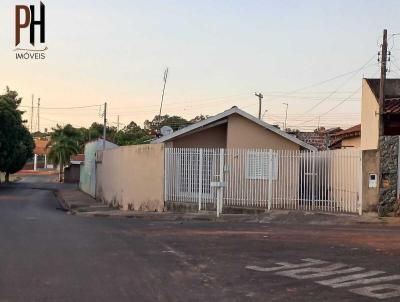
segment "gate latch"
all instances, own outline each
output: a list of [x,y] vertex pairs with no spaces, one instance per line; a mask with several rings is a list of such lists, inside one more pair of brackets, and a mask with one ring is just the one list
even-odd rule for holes
[[226,185],[226,183],[224,182],[211,182],[210,185],[211,187],[220,188],[225,187]]

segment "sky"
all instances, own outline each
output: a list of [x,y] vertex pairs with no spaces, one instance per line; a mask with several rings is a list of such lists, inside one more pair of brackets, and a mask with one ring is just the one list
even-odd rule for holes
[[[254,1],[205,1],[63,0],[41,0],[46,6],[46,45],[48,49],[45,60],[16,60],[15,55],[15,5],[39,5],[39,0],[0,0],[0,92],[8,86],[17,91],[23,99],[23,109],[28,110],[24,117],[29,121],[32,95],[41,99],[40,130],[70,123],[76,126],[88,126],[93,122],[102,122],[100,103],[108,102],[108,122],[115,126],[119,116],[121,127],[132,121],[142,124],[147,119],[152,119],[159,112],[165,67],[170,68],[162,114],[179,115],[189,119],[199,114],[214,115],[235,105],[254,115],[258,115],[258,100],[254,93],[263,92],[263,119],[269,123],[283,125],[285,118],[286,102],[288,106],[287,127],[312,131],[318,126],[347,128],[360,122],[361,81],[363,77],[376,77],[380,74],[377,59],[383,29],[388,28],[390,46],[392,53],[389,77],[400,77],[400,36],[390,36],[400,32],[400,4],[399,0],[305,1]],[[345,75],[318,85],[313,85],[343,74]],[[89,108],[59,109],[95,105]],[[38,127],[36,113],[32,127]]]

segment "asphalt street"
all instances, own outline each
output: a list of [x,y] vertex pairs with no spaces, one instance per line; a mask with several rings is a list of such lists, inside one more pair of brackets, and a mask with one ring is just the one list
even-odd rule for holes
[[38,178],[32,177],[12,186],[0,186],[0,302],[93,301],[338,301],[400,301],[400,252],[400,227],[362,225],[348,226],[331,226],[291,224],[285,225],[240,223],[225,223],[202,221],[149,221],[125,218],[83,217],[71,215],[57,209],[58,203],[53,191],[60,185],[50,182],[49,178]]

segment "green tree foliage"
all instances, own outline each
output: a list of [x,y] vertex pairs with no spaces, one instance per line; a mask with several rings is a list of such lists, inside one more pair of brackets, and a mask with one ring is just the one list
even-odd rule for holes
[[114,142],[118,145],[122,146],[123,145],[131,145],[144,144],[149,142],[152,138],[147,132],[134,122],[133,121],[130,123],[115,135],[115,140]]
[[[93,122],[89,129],[86,129],[85,136],[86,141],[89,141],[96,140],[103,137],[103,124],[98,123],[94,123]],[[107,126],[106,131],[106,139],[109,141],[113,142],[117,132],[117,128],[112,126]]]
[[151,121],[147,119],[144,123],[144,128],[152,133],[158,133],[163,126],[169,126],[175,131],[190,125],[189,121],[179,116],[175,116],[163,115],[161,116],[157,115]]
[[[106,139],[120,146],[129,145],[145,144],[148,143],[159,135],[159,129],[164,126],[169,126],[176,130],[198,122],[207,118],[209,116],[199,115],[189,121],[179,116],[173,116],[165,115],[160,117],[155,116],[152,121],[146,120],[143,128],[136,123],[132,121],[122,129],[118,131],[116,127],[112,126],[108,126],[106,130]],[[58,126],[54,128],[51,136],[51,140],[56,140],[60,136],[64,136],[68,137],[73,141],[78,144],[78,149],[82,154],[84,150],[84,146],[87,142],[102,138],[103,136],[103,124],[94,122],[89,128],[75,128],[71,125],[67,125],[64,127]]]
[[7,86],[6,93],[0,96],[0,171],[6,173],[6,183],[9,179],[9,175],[17,172],[22,169],[26,162],[33,156],[34,142],[32,137],[27,129],[24,125],[24,121],[22,119],[23,112],[18,109],[22,99],[18,97],[18,92],[10,90]]
[[59,165],[59,181],[61,182],[63,178],[62,175],[63,175],[64,167],[69,164],[71,156],[77,154],[81,151],[84,139],[80,130],[75,128],[71,125],[67,125],[63,127],[57,125],[57,127],[53,129],[53,132],[51,136],[51,139],[47,147],[50,149],[49,154],[49,161],[55,165]]

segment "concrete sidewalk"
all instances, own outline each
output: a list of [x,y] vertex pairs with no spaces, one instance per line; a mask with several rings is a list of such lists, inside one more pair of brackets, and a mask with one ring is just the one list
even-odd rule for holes
[[384,218],[378,217],[377,213],[365,213],[363,216],[340,214],[282,210],[274,210],[257,215],[237,214],[224,214],[217,218],[215,212],[188,213],[156,212],[122,211],[98,202],[93,198],[87,194],[79,190],[58,190],[56,194],[63,208],[72,214],[81,216],[92,217],[137,218],[135,219],[150,220],[177,221],[204,221],[227,222],[250,223],[296,224],[315,225],[353,225],[357,224],[390,225],[400,225],[400,218],[392,217],[386,217]]

